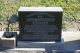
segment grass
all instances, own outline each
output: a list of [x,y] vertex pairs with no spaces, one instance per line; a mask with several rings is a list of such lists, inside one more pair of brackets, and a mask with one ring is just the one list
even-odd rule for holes
[[[9,19],[13,14],[17,14],[15,15],[19,14],[17,13],[20,6],[24,6],[33,7],[35,6],[36,7],[40,6],[51,7],[57,6],[62,7],[64,11],[63,14],[63,23],[66,19],[68,21],[72,21],[70,22],[80,20],[80,0],[0,0],[0,19],[5,20]],[[64,23],[64,25],[65,25],[65,24]]]

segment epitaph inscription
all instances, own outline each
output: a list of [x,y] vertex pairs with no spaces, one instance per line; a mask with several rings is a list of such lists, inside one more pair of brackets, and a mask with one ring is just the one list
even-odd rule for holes
[[20,32],[19,37],[20,35],[20,40],[27,41],[59,41],[61,38],[61,32],[62,18],[62,12],[19,12],[19,24]]

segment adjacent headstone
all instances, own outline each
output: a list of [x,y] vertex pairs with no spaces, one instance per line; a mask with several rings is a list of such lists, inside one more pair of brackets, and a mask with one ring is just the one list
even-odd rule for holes
[[63,11],[61,7],[20,7],[18,14],[19,12],[19,19],[18,17],[19,23],[19,30],[20,28],[19,40],[24,41],[60,41],[61,39],[61,34],[62,20],[62,13]]

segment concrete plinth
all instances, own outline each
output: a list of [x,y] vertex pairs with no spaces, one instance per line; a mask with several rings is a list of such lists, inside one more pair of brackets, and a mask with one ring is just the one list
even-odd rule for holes
[[16,46],[16,42],[15,38],[2,38],[1,41],[4,47],[7,48],[15,48]]
[[64,42],[62,38],[61,42],[34,42],[22,41],[18,41],[17,43],[17,47],[20,48],[45,48],[47,50],[63,50],[64,46],[64,44],[63,46]]
[[[13,33],[14,37],[8,38],[7,39],[4,35],[5,32],[3,31],[1,32],[0,33],[0,42],[3,46],[5,48],[15,48],[16,46],[16,38],[15,35],[16,37],[16,32]],[[12,33],[11,31],[10,33]]]

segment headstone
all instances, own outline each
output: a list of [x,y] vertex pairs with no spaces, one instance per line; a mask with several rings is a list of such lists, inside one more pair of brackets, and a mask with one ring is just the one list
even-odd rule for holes
[[61,34],[62,20],[62,13],[63,11],[61,7],[20,7],[18,14],[19,14],[19,19],[18,17],[19,23],[19,27],[20,31],[19,36],[19,40],[24,41],[60,41],[61,39]]

